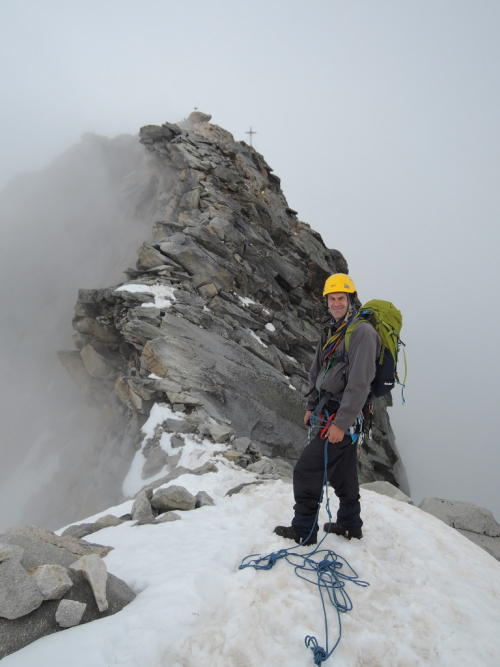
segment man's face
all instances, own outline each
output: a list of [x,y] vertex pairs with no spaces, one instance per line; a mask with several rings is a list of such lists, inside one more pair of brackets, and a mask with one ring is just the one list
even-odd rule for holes
[[343,318],[347,312],[349,303],[347,294],[342,292],[335,292],[327,294],[327,300],[328,308],[335,320],[339,320]]

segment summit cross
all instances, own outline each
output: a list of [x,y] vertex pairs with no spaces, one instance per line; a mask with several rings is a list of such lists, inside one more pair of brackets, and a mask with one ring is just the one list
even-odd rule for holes
[[251,126],[249,131],[248,131],[244,133],[249,134],[250,138],[249,141],[251,148],[252,146],[252,138],[253,134],[256,134],[257,132],[252,130],[252,126]]

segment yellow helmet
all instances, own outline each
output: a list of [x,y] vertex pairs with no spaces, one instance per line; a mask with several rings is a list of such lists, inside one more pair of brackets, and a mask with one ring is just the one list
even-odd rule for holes
[[356,289],[354,284],[351,278],[346,274],[341,273],[337,273],[329,277],[326,281],[324,288],[323,297],[330,293],[337,292],[351,293],[355,293]]

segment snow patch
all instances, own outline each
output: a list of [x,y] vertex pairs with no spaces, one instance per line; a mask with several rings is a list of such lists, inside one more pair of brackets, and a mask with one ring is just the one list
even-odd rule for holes
[[[69,655],[72,667],[145,666],[160,665],[209,667],[226,665],[302,667],[313,664],[312,654],[304,645],[305,634],[315,635],[320,645],[325,646],[323,613],[317,587],[295,576],[294,568],[281,559],[270,572],[237,569],[244,555],[265,554],[295,545],[271,533],[275,525],[287,525],[293,513],[293,491],[290,484],[268,480],[261,486],[249,486],[233,497],[224,496],[229,488],[255,480],[254,475],[223,460],[216,462],[220,472],[200,476],[184,475],[173,481],[194,493],[204,489],[215,501],[215,505],[181,513],[182,521],[132,527],[131,522],[99,531],[99,542],[115,548],[104,558],[109,571],[127,582],[139,595],[118,614],[48,636],[4,658],[4,667],[67,667]],[[369,582],[368,589],[346,584],[355,608],[342,616],[342,638],[329,663],[343,667],[364,665],[465,667],[497,664],[500,650],[500,563],[447,525],[416,507],[361,489],[364,539],[348,541],[338,536],[326,535],[323,545],[347,559],[360,578]],[[329,644],[337,638],[337,616],[328,604]],[[85,521],[107,513],[120,514],[132,505],[130,501]],[[330,500],[334,516],[339,502],[331,491]],[[319,519],[320,525],[328,519],[323,504]],[[313,548],[294,547],[303,553]]]
[[265,326],[266,329],[272,332],[276,331],[276,330],[275,326],[271,323],[267,323]]
[[255,304],[257,303],[253,300],[247,297],[238,296],[239,299],[244,306],[247,306],[251,304]]
[[154,295],[154,303],[142,303],[141,306],[144,307],[169,308],[176,299],[173,293],[174,291],[174,287],[161,284],[148,285],[138,284],[126,284],[115,289],[115,292],[122,291],[126,291],[138,293],[148,293]]

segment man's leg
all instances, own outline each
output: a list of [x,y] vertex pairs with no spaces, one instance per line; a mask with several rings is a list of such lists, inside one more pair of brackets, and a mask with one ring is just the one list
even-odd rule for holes
[[295,503],[294,507],[295,515],[292,521],[292,526],[298,535],[306,539],[313,529],[312,537],[317,536],[318,524],[314,524],[319,503],[324,479],[324,461],[325,443],[318,435],[305,447],[295,466],[293,476],[293,483]]
[[335,462],[332,468],[329,480],[340,502],[337,517],[337,524],[348,530],[359,530],[363,524],[360,515],[361,508],[360,505],[359,485],[357,473],[357,445],[353,444],[349,435],[346,435],[340,443],[336,452]]

